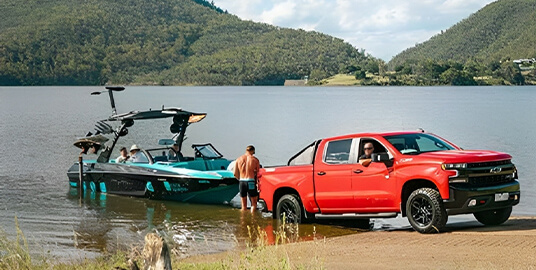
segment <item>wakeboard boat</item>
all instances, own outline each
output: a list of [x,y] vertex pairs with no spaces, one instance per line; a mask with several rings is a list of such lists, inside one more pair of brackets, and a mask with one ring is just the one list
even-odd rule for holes
[[[123,91],[125,87],[106,87],[105,91],[92,93],[92,95],[108,92],[112,108],[112,115],[106,119],[98,121],[95,127],[96,133],[89,133],[84,137],[78,139],[73,145],[82,149],[81,157],[90,149],[97,153],[102,149],[96,160],[83,160],[81,167],[79,162],[74,163],[68,171],[69,184],[73,189],[82,187],[84,191],[98,192],[128,196],[204,204],[227,204],[238,194],[238,181],[227,168],[231,161],[225,158],[211,143],[197,144],[192,144],[194,155],[190,157],[182,155],[182,148],[187,127],[202,120],[206,117],[206,113],[196,113],[173,107],[158,110],[138,111],[133,111],[117,115],[113,96],[113,92]],[[144,162],[130,162],[118,163],[110,157],[119,139],[127,135],[130,128],[138,121],[168,118],[172,119],[170,130],[173,135],[171,139],[158,139],[158,146],[139,150]],[[174,143],[178,148],[178,152],[173,147]]]

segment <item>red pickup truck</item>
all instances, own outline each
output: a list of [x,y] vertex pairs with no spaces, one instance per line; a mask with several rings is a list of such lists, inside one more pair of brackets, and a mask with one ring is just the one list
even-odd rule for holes
[[[348,135],[318,140],[310,144],[291,158],[286,166],[262,168],[259,174],[260,203],[265,211],[273,212],[273,217],[296,223],[316,219],[353,219],[392,218],[400,214],[407,217],[412,227],[417,231],[423,233],[439,232],[444,228],[449,215],[472,213],[478,221],[486,225],[496,225],[504,223],[510,216],[513,206],[520,202],[520,187],[516,167],[512,164],[510,155],[498,152],[479,150],[464,150],[450,142],[433,134],[419,131],[413,132],[369,133]],[[374,149],[368,167],[358,161],[364,154],[364,146],[372,144]]]

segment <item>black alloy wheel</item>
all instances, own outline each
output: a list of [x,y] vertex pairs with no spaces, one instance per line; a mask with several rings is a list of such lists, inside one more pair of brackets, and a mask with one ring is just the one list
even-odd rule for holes
[[421,188],[412,192],[407,201],[406,206],[406,213],[410,223],[415,230],[421,233],[430,233],[442,231],[447,221],[448,216],[442,202],[441,196],[437,190],[429,188]]
[[412,217],[415,222],[421,227],[427,226],[427,225],[431,223],[433,217],[432,206],[431,202],[426,198],[422,197],[419,197],[414,199],[411,204],[412,212]]
[[289,224],[292,223],[302,223],[302,212],[301,205],[299,201],[297,196],[293,194],[288,194],[283,196],[279,200],[277,204],[276,211],[276,216],[279,220],[284,221]]

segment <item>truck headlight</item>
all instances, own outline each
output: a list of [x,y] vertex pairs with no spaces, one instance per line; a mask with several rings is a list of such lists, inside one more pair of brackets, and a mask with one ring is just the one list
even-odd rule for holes
[[442,169],[445,170],[451,170],[466,169],[467,167],[467,163],[454,163],[450,164],[442,164]]
[[466,169],[467,167],[467,163],[452,163],[450,164],[442,164],[441,166],[443,170],[448,171],[448,173],[454,173],[453,175],[449,175],[449,183],[469,183],[468,178],[464,177],[459,177],[460,175],[460,170]]

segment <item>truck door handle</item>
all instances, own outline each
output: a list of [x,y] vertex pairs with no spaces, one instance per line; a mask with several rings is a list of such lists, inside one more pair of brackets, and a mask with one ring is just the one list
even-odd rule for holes
[[358,174],[363,172],[363,170],[357,169],[353,171],[354,173]]
[[326,172],[322,171],[321,171],[317,173],[319,176],[322,176],[326,174]]

